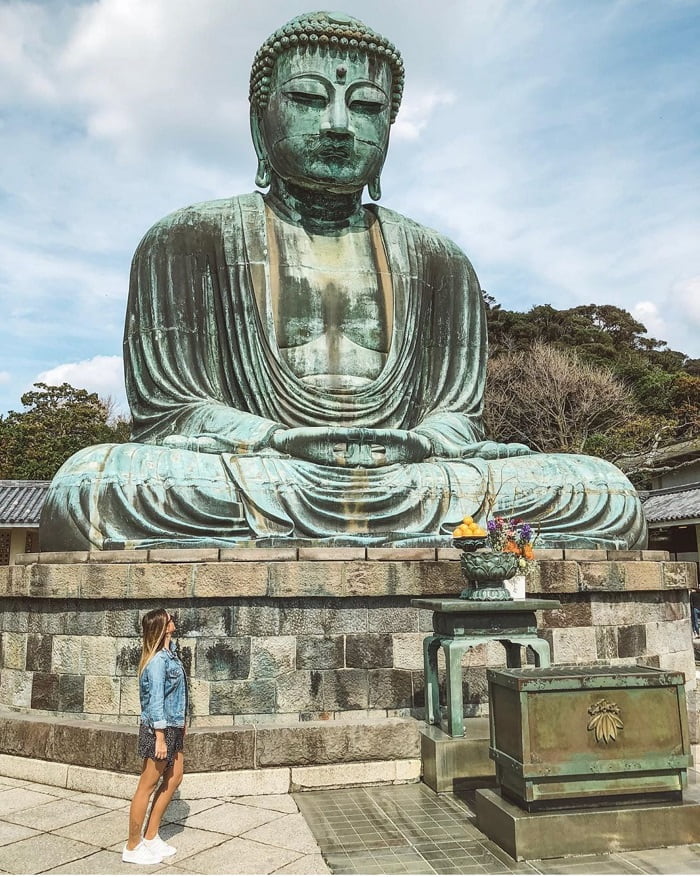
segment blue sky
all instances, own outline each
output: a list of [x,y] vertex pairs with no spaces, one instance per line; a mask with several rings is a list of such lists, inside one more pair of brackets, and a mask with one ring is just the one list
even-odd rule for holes
[[[342,7],[390,38],[403,52],[407,70],[406,90],[382,179],[382,203],[451,236],[471,258],[482,285],[506,307],[521,310],[547,302],[558,308],[594,302],[621,305],[639,318],[652,335],[697,358],[700,353],[700,0],[354,0]],[[21,409],[20,396],[36,380],[85,386],[125,407],[120,356],[130,259],[141,236],[158,218],[185,204],[252,191],[256,164],[248,129],[247,86],[249,67],[257,47],[273,29],[308,7],[291,0],[73,0],[31,3],[0,0],[0,412]]]

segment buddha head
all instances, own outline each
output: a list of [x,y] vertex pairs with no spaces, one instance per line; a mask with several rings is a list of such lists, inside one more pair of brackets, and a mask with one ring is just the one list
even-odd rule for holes
[[404,79],[403,62],[394,46],[357,19],[340,13],[317,12],[304,14],[292,20],[269,37],[255,55],[250,82],[251,130],[258,159],[257,186],[266,187],[275,176],[296,187],[340,194],[361,192],[365,185],[374,201],[380,198],[380,175],[388,147],[389,132],[400,105]]

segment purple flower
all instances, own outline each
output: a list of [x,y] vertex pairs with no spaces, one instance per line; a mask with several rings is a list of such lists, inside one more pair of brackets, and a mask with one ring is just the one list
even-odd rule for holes
[[487,529],[490,534],[491,534],[495,533],[498,529],[498,525],[496,521],[494,520],[488,520],[487,523]]
[[532,526],[526,523],[521,525],[520,530],[520,536],[523,542],[526,543],[530,541],[532,533]]

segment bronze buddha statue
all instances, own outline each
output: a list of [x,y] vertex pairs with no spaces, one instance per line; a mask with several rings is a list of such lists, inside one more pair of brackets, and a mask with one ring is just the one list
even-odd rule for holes
[[271,540],[323,540],[338,544],[442,544],[464,514],[482,520],[487,510],[524,517],[541,528],[541,545],[628,548],[644,545],[646,529],[639,499],[626,477],[607,461],[582,456],[534,454],[526,446],[484,441],[481,421],[487,346],[483,301],[477,278],[466,256],[447,238],[383,207],[361,203],[364,187],[375,201],[380,197],[380,177],[403,88],[403,63],[396,47],[358,20],[338,13],[302,14],[274,33],[257,52],[251,75],[251,130],[258,161],[256,184],[267,191],[195,205],[166,216],[146,234],[133,259],[124,341],[125,375],[134,428],[131,443],[86,448],[66,462],[53,481],[41,521],[42,550],[267,543]]

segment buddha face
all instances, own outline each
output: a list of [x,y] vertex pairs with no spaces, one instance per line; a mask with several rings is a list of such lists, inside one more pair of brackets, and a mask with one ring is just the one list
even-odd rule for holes
[[259,156],[266,157],[273,172],[286,181],[304,188],[343,193],[359,191],[380,173],[387,150],[390,125],[391,72],[387,63],[377,58],[363,55],[349,56],[327,52],[302,53],[288,52],[279,57],[272,72],[268,105],[253,120],[253,132]]

